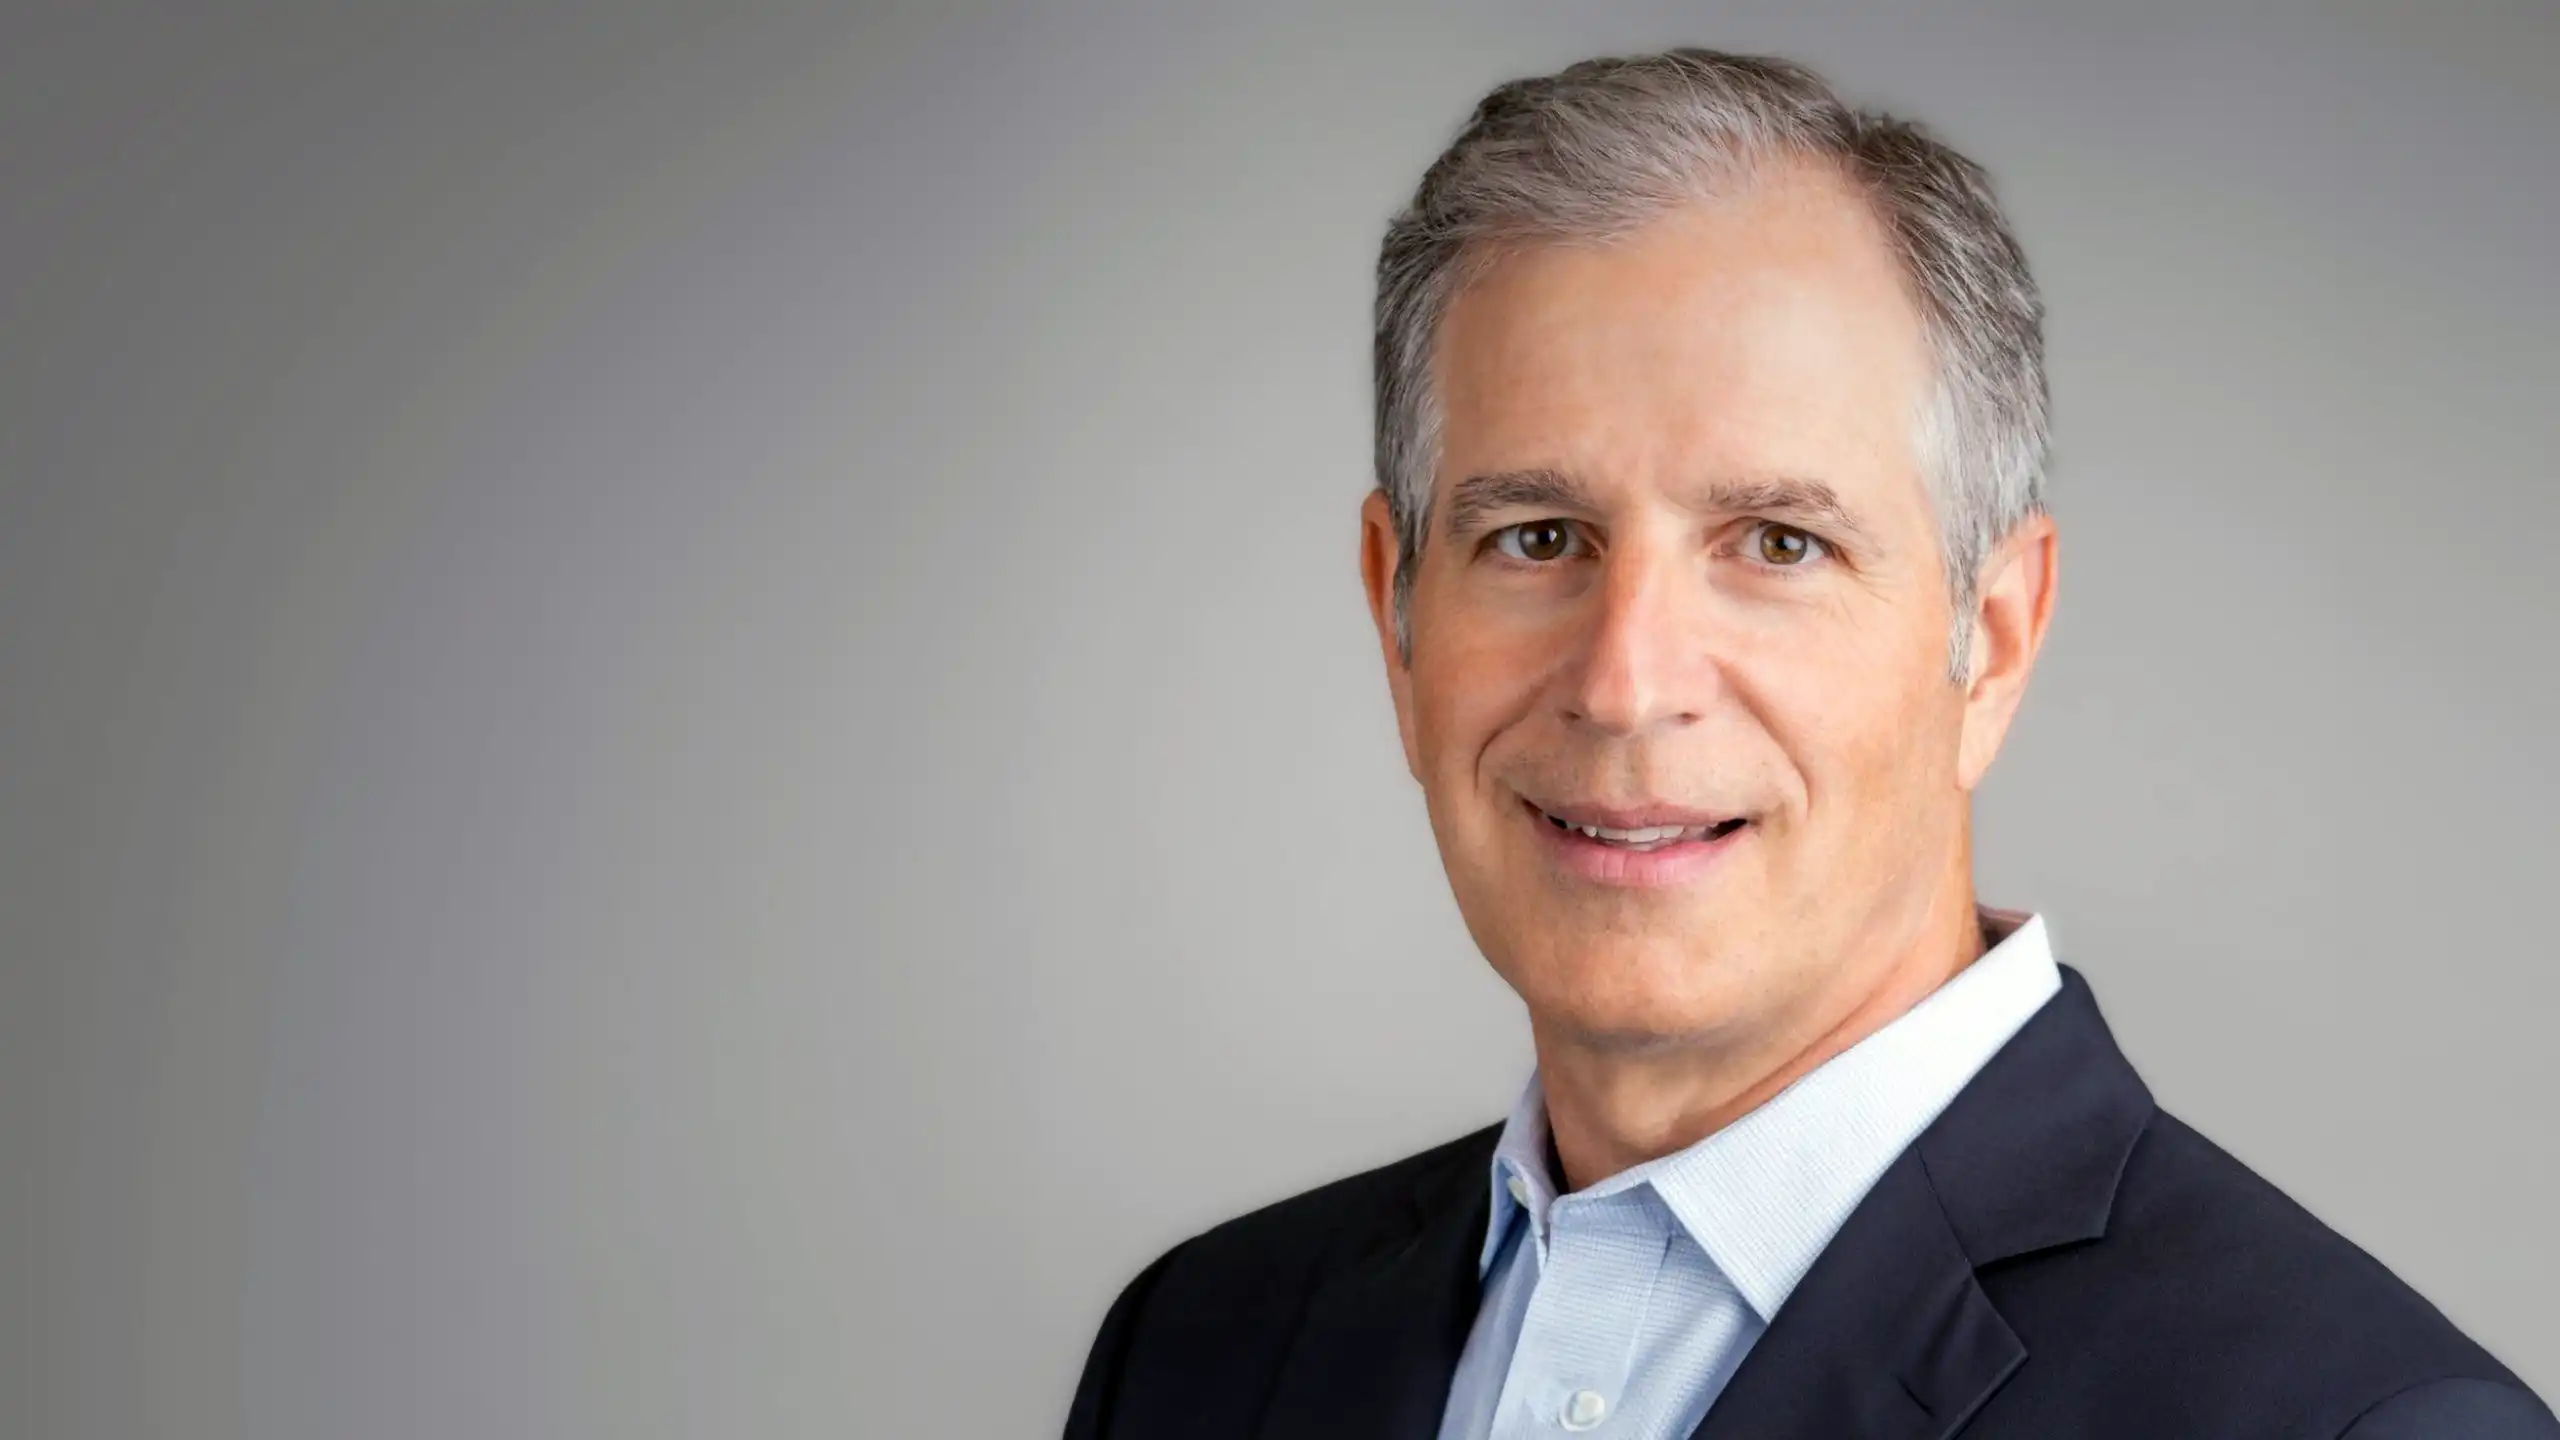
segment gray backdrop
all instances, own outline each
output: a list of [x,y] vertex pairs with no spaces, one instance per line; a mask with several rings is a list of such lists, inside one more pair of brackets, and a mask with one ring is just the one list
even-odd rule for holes
[[1397,747],[1353,564],[1367,460],[1368,273],[1383,220],[1486,85],[1593,53],[1690,41],[1797,53],[1860,94],[1918,112],[1995,169],[2050,295],[2065,584],[2046,660],[1982,805],[1985,898],[2044,909],[2162,1098],[2416,1282],[2548,1394],[2560,1391],[2560,1067],[2552,1043],[2560,490],[2560,8],[2263,5],[1420,4],[843,10],[12,5],[0,53],[0,1432],[33,1437],[1033,1436],[1054,1431],[1101,1308],[1145,1258],[1210,1221],[1499,1117],[1528,1059],[1519,1008],[1469,947]]

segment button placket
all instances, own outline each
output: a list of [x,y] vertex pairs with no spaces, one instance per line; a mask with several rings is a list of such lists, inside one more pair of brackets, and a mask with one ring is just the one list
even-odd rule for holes
[[1493,1431],[1502,1440],[1526,1440],[1530,1436],[1604,1431],[1623,1409],[1626,1366],[1646,1305],[1627,1306],[1628,1298],[1647,1297],[1657,1276],[1670,1217],[1650,1202],[1649,1191],[1564,1195],[1549,1201],[1542,1269],[1526,1310],[1501,1408],[1512,1417]]

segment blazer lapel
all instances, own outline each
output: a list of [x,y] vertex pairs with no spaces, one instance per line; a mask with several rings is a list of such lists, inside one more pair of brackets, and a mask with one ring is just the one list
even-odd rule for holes
[[1459,1149],[1450,1166],[1418,1181],[1412,1196],[1411,1226],[1339,1273],[1315,1293],[1273,1389],[1258,1435],[1264,1440],[1407,1440],[1436,1434],[1452,1379],[1473,1322],[1479,1298],[1478,1260],[1490,1211],[1490,1158],[1499,1126]]
[[1946,1223],[1917,1156],[1907,1151],[1888,1170],[1780,1310],[1694,1433],[1695,1440],[1850,1440],[1934,1440],[1952,1433],[2024,1359],[2026,1351],[1976,1283],[1971,1262]]
[[1937,1440],[1956,1434],[2031,1356],[1976,1282],[1979,1267],[2102,1235],[2125,1158],[2152,1114],[2151,1098],[2111,1038],[2082,976],[2063,966],[2063,988],[1983,1069],[1939,1118],[1884,1174],[1782,1307],[1693,1434],[1693,1440]]

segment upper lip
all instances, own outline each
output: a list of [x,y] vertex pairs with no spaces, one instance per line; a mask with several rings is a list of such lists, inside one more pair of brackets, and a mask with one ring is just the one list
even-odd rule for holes
[[1585,825],[1615,830],[1636,830],[1649,828],[1714,826],[1736,817],[1734,813],[1651,801],[1623,804],[1530,800],[1533,807],[1554,818],[1573,825]]

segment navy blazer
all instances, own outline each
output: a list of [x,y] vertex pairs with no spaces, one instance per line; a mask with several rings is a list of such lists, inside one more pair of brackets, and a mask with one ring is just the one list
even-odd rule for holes
[[[1695,1440],[2058,1440],[2269,1440],[2273,1437],[2368,1440],[2560,1440],[2560,1423],[2509,1371],[2388,1270],[2156,1104],[2110,1035],[2082,976],[2065,966],[2063,986],[1884,1173],[1770,1323],[1695,1432]],[[1476,1309],[1495,1127],[1251,1213],[1174,1246],[1127,1285],[1100,1324],[1066,1423],[1070,1440],[1432,1440]]]

